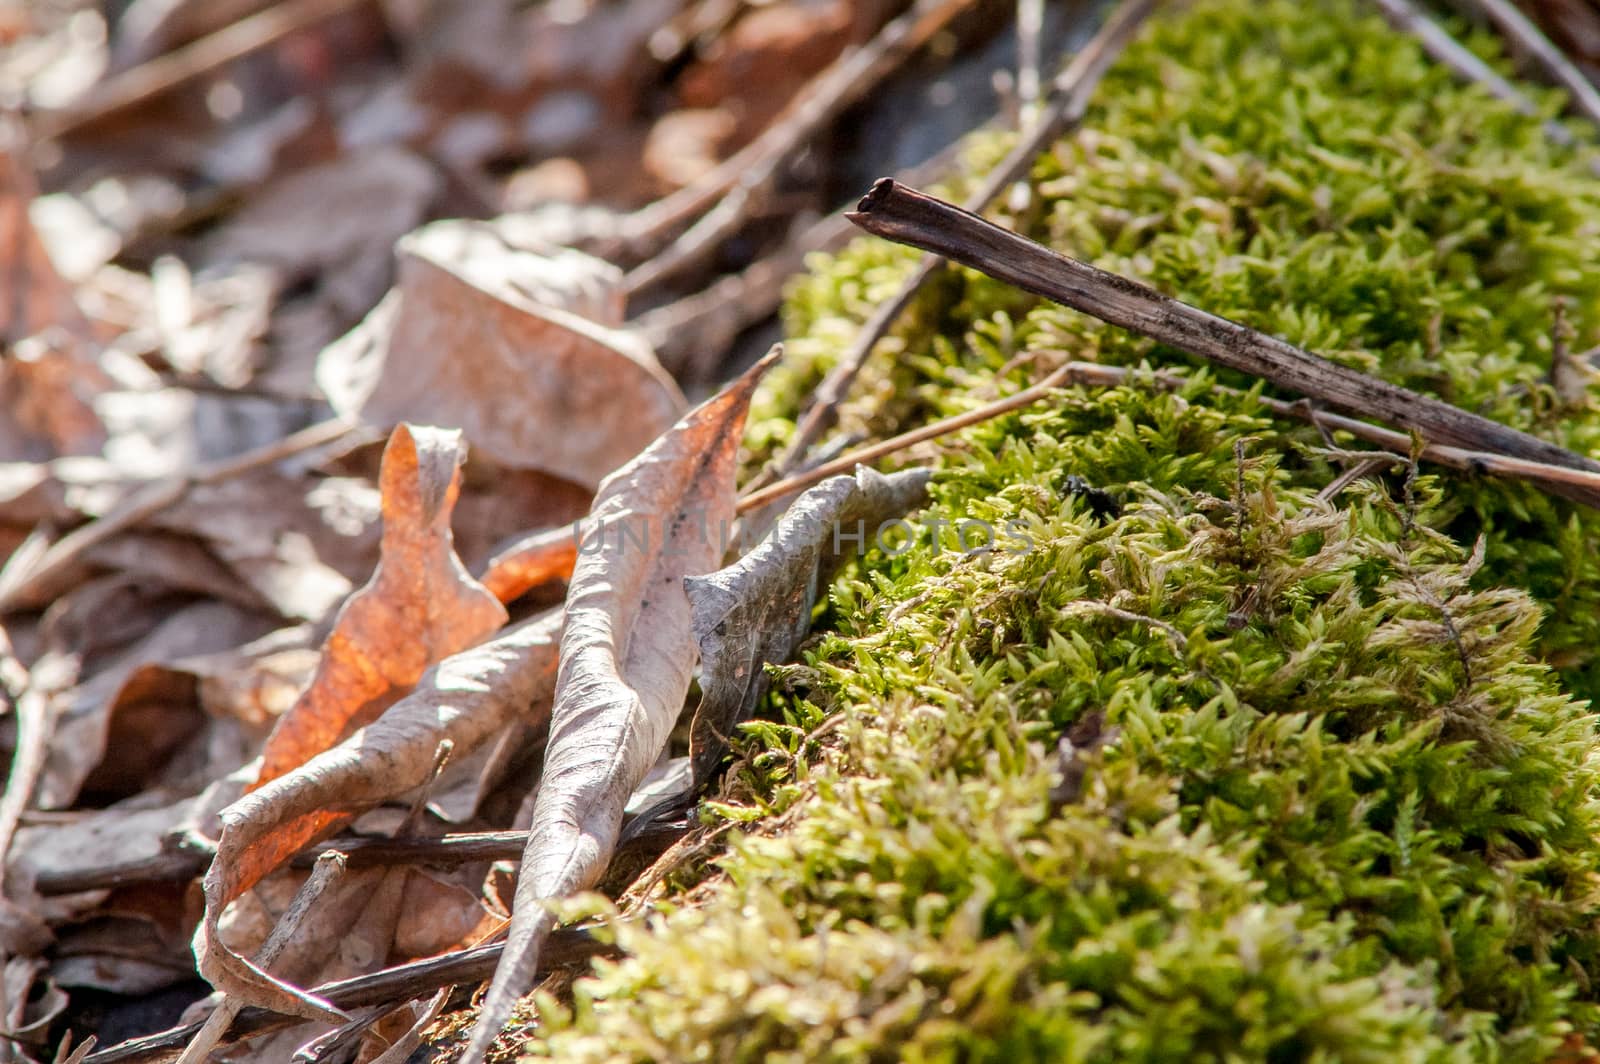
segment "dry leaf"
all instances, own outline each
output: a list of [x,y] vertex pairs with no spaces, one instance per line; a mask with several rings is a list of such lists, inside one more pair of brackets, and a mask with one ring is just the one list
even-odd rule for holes
[[553,612],[524,622],[490,641],[450,657],[433,668],[412,693],[389,708],[377,721],[285,776],[272,780],[225,810],[217,854],[206,877],[207,916],[194,944],[203,972],[215,985],[261,1005],[305,1016],[300,994],[251,969],[218,939],[217,921],[223,908],[286,859],[350,814],[420,786],[432,776],[438,744],[448,739],[460,755],[469,752],[519,714],[545,713],[554,687],[561,613]]
[[[89,601],[104,604],[89,620],[103,629],[126,617],[145,631],[66,696],[65,705],[35,797],[36,806],[47,810],[70,807],[87,780],[107,758],[107,744],[118,713],[137,710],[141,702],[147,702],[158,711],[167,710],[189,727],[196,711],[191,701],[162,700],[178,688],[162,685],[149,667],[165,665],[186,657],[220,652],[265,634],[272,624],[260,615],[247,614],[225,603],[201,602],[175,610],[170,599],[126,601],[89,594]],[[93,584],[83,590],[96,591]]]
[[387,703],[411,687],[434,662],[476,643],[503,624],[507,616],[499,602],[467,574],[453,550],[450,519],[460,486],[460,465],[465,455],[459,432],[401,425],[393,431],[380,472],[383,520],[382,556],[370,582],[347,602],[337,615],[311,688],[279,722],[265,748],[258,786],[273,780],[333,745],[352,727],[373,719]]
[[738,562],[711,575],[685,577],[685,589],[691,604],[694,634],[700,650],[702,699],[691,726],[690,750],[695,784],[705,783],[720,760],[735,727],[748,719],[768,685],[763,664],[790,661],[809,628],[814,604],[851,547],[863,550],[882,523],[924,503],[931,471],[913,468],[885,476],[862,466],[854,476],[840,475],[821,482],[799,497],[769,535]]
[[438,195],[443,182],[431,164],[400,148],[380,147],[347,154],[335,160],[280,177],[249,201],[209,239],[203,263],[211,267],[248,263],[271,268],[285,287],[316,280],[319,298],[351,320],[373,306],[389,284],[394,241],[423,221],[429,203]]
[[462,427],[476,447],[507,467],[539,469],[589,487],[634,455],[671,424],[683,407],[682,396],[642,338],[612,326],[620,317],[620,276],[604,262],[521,235],[505,224],[450,222],[431,225],[399,242],[399,284],[358,328],[322,352],[316,379],[340,414],[380,424],[413,419]]
[[509,603],[537,587],[570,578],[578,553],[577,533],[571,525],[533,533],[506,547],[489,560],[481,582],[504,603]]
[[111,383],[96,363],[97,345],[69,284],[59,275],[30,219],[29,209],[37,191],[32,176],[20,160],[14,130],[0,128],[0,281],[7,296],[0,304],[0,347],[6,354],[0,376],[0,411],[6,424],[0,427],[0,444],[10,453],[4,457],[41,459],[51,455],[38,449],[41,442],[54,454],[92,454],[105,442],[105,431],[92,403]]
[[480,1064],[519,996],[528,989],[542,944],[555,922],[541,902],[591,887],[602,876],[615,846],[625,803],[660,755],[686,695],[696,655],[683,576],[711,571],[719,563],[734,514],[734,475],[739,444],[754,387],[779,355],[777,348],[751,370],[689,414],[637,458],[608,478],[598,491],[568,595],[556,699],[542,777],[538,785],[529,840],[522,863],[510,936],[463,1062]]

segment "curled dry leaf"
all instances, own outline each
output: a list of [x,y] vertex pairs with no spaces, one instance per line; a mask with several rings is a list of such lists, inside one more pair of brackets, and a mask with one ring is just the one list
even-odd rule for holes
[[752,369],[690,413],[640,455],[606,480],[597,493],[568,595],[559,675],[544,768],[536,795],[529,840],[522,863],[509,938],[463,1063],[480,1064],[519,996],[529,988],[541,948],[555,921],[541,902],[591,887],[603,874],[614,849],[625,804],[658,757],[681,710],[697,655],[682,577],[711,571],[719,562],[734,514],[734,478],[738,448],[754,387],[779,354],[777,348]]
[[356,329],[326,349],[318,361],[317,380],[340,414],[382,424],[408,419],[461,426],[479,449],[508,467],[540,469],[590,488],[671,425],[684,406],[682,396],[642,338],[621,329],[620,275],[606,263],[517,232],[506,223],[438,222],[403,238],[398,245],[399,284]]
[[789,661],[808,631],[817,596],[848,556],[843,552],[852,546],[860,552],[881,525],[924,503],[931,470],[916,468],[885,475],[860,466],[854,475],[840,475],[820,483],[799,497],[765,540],[736,563],[709,575],[685,577],[684,584],[691,605],[694,636],[700,648],[702,698],[691,727],[690,750],[695,784],[707,780],[725,752],[734,728],[748,718],[768,686],[763,664]]
[[274,780],[337,742],[351,727],[370,721],[391,701],[414,685],[431,664],[479,641],[505,623],[506,613],[498,600],[468,575],[454,552],[450,519],[460,488],[460,466],[465,456],[460,432],[400,425],[395,429],[385,451],[380,474],[383,526],[380,560],[370,582],[342,606],[325,645],[323,658],[310,688],[276,726],[265,747],[258,786]]
[[327,1018],[320,1003],[262,973],[228,950],[218,938],[217,922],[223,908],[299,850],[350,814],[420,786],[433,775],[438,744],[448,739],[459,754],[469,752],[519,714],[545,712],[554,689],[561,614],[555,611],[530,619],[483,644],[449,657],[433,668],[412,693],[389,708],[377,721],[286,775],[269,782],[223,811],[223,829],[217,852],[205,879],[206,917],[194,943],[202,973],[218,987],[254,1003],[293,1014]]

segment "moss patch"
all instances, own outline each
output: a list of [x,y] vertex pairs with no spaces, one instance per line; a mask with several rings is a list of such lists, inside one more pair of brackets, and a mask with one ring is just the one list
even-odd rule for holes
[[[1600,517],[1513,485],[1400,470],[1323,497],[1342,467],[1314,433],[1265,418],[1251,395],[1219,395],[1203,370],[1175,394],[1138,375],[1124,388],[1064,391],[1059,401],[977,428],[944,450],[936,498],[912,550],[873,556],[837,584],[808,664],[791,668],[784,720],[751,726],[749,759],[712,816],[765,820],[730,844],[718,877],[624,938],[633,956],[578,984],[569,1007],[547,1000],[531,1052],[579,1060],[1544,1060],[1563,1044],[1600,1041],[1596,724],[1583,702],[1600,686]],[[1600,187],[1526,120],[1440,70],[1355,3],[1206,0],[1154,26],[1110,75],[1084,131],[1037,165],[1032,208],[1007,223],[1217,312],[1587,452],[1600,445],[1600,416],[1546,384],[1556,297],[1584,343],[1600,322]],[[1183,356],[957,271],[929,290],[874,364],[850,422],[876,429],[977,404],[999,370],[1074,359],[1182,367]],[[819,265],[789,306],[796,353],[751,435],[757,455],[782,442],[798,399],[914,258],[873,241]],[[1012,531],[999,550],[963,552],[952,524],[970,518]],[[1116,515],[1071,490],[1076,475],[1116,497]],[[992,138],[972,149],[980,163],[1004,149]]]

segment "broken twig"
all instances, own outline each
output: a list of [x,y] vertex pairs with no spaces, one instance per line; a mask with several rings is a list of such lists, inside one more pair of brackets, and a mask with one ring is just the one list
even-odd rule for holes
[[64,110],[40,115],[33,132],[40,139],[58,138],[91,124],[125,112],[223,66],[269,46],[296,31],[328,19],[368,0],[286,0],[178,49],[110,77],[90,90],[88,97]]
[[[1414,37],[1429,56],[1454,72],[1463,79],[1483,86],[1490,94],[1507,103],[1524,115],[1539,117],[1539,108],[1528,96],[1451,36],[1443,27],[1428,17],[1409,0],[1372,0],[1393,27]],[[1541,124],[1545,135],[1551,142],[1564,147],[1575,147],[1578,141],[1569,129],[1555,121],[1546,120]],[[1600,175],[1600,157],[1589,159],[1589,170]]]
[[742,224],[789,157],[846,107],[858,100],[954,18],[973,4],[973,0],[925,0],[888,24],[867,44],[842,55],[808,85],[800,97],[761,136],[692,184],[629,217],[623,228],[624,247],[635,251],[657,246],[665,234],[702,211],[710,210],[674,242],[628,273],[625,284],[632,297],[697,261]]
[[248,452],[202,465],[198,469],[138,487],[110,512],[70,532],[30,562],[18,551],[0,572],[0,614],[20,607],[49,589],[50,583],[96,546],[177,503],[192,486],[216,483],[341,439],[357,429],[356,424],[340,419],[330,419]]
[[[1345,411],[1418,433],[1426,441],[1589,473],[1600,473],[1600,463],[1544,440],[1391,383],[1329,361],[1276,338],[1175,300],[1139,283],[1067,257],[950,204],[885,179],[875,185],[850,218],[868,232],[943,255],[1020,288],[1225,367],[1237,370]],[[1600,490],[1585,482],[1551,484],[1552,493],[1600,508]]]
[[[310,992],[346,1011],[412,999],[449,985],[473,984],[489,978],[503,950],[502,942],[465,949],[371,974],[320,985]],[[202,1026],[198,1021],[112,1046],[90,1055],[84,1064],[150,1064],[171,1059],[174,1052],[189,1042]],[[615,955],[615,949],[599,942],[589,932],[579,929],[562,929],[551,934],[541,957],[541,972],[581,964],[598,955]],[[279,1030],[304,1022],[298,1018],[252,1007],[242,1010],[234,1024],[231,1041]]]

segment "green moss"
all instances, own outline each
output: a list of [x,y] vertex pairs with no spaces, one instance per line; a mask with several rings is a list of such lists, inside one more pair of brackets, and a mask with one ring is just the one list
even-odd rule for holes
[[[751,726],[749,759],[713,815],[764,822],[730,844],[717,877],[624,938],[632,955],[578,984],[570,1009],[548,1001],[534,1052],[579,1060],[1542,1060],[1573,1040],[1599,1041],[1600,764],[1586,703],[1600,684],[1600,517],[1518,486],[1407,470],[1322,497],[1340,469],[1317,435],[1264,416],[1252,393],[1217,393],[1210,373],[1187,367],[1195,379],[1174,394],[1141,373],[1114,390],[1083,390],[973,430],[947,448],[929,517],[1009,528],[1008,549],[966,554],[948,526],[895,557],[877,554],[838,582],[807,665],[790,668],[785,720]],[[1210,309],[1585,451],[1600,445],[1600,416],[1547,386],[1554,298],[1563,297],[1582,346],[1600,324],[1600,187],[1528,120],[1454,80],[1350,0],[1204,0],[1161,22],[1116,65],[1085,128],[1037,164],[1033,205],[1009,224]],[[877,429],[977,404],[998,369],[1071,359],[1181,367],[1183,356],[958,271],[921,296],[909,321],[880,351],[846,423]],[[788,308],[795,353],[751,433],[758,455],[783,441],[797,401],[914,258],[866,241],[814,270]],[[1118,498],[1120,514],[1099,514],[1068,484],[1078,474]],[[993,137],[973,149],[982,162],[1004,149]]]

